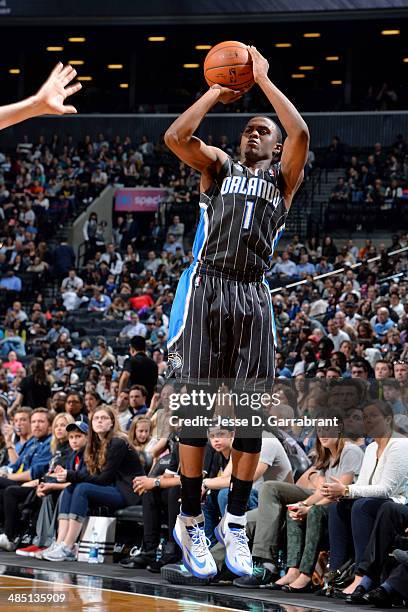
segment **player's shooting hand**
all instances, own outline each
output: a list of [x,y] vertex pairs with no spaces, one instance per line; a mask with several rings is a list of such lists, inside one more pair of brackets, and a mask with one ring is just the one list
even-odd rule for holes
[[257,82],[261,79],[267,77],[269,68],[269,63],[254,46],[249,46],[248,50],[252,58],[253,66],[252,66],[254,81]]
[[220,89],[219,99],[218,101],[224,104],[228,104],[236,101],[241,98],[244,92],[239,91],[230,89],[226,87],[216,84],[211,87],[211,89]]
[[81,83],[70,84],[76,76],[76,70],[69,65],[65,66],[59,62],[46,81],[42,86],[34,97],[35,102],[38,107],[38,114],[54,114],[59,115],[71,113],[77,113],[76,107],[70,105],[65,105],[64,102],[66,98],[78,92],[81,88]]

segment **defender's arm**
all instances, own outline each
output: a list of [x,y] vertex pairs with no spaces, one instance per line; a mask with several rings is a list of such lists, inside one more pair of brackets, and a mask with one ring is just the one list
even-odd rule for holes
[[77,112],[74,106],[64,105],[65,99],[81,89],[81,84],[78,83],[68,86],[77,74],[75,70],[69,65],[64,67],[60,62],[54,69],[47,80],[35,95],[16,103],[0,107],[0,130],[28,119],[46,114],[64,114]]

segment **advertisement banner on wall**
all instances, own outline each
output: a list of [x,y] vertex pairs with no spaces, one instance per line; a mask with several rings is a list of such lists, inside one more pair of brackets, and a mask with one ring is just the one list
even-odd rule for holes
[[168,192],[166,189],[145,187],[141,188],[135,187],[137,188],[125,188],[117,189],[115,193],[115,204],[114,208],[115,212],[156,212],[161,202],[167,200]]

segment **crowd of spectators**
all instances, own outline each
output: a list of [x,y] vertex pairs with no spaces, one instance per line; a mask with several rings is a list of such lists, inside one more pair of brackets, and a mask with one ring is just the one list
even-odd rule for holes
[[[112,512],[128,506],[143,506],[144,535],[141,549],[122,561],[123,567],[156,570],[169,566],[169,579],[177,581],[178,550],[171,532],[179,509],[178,432],[169,425],[169,396],[175,389],[168,374],[166,342],[172,303],[180,274],[193,261],[188,233],[189,221],[178,207],[166,229],[155,220],[147,235],[141,235],[137,217],[117,217],[111,237],[105,235],[95,214],[90,214],[84,227],[86,253],[84,265],[79,265],[69,244],[63,243],[50,253],[44,241],[50,210],[64,200],[69,216],[97,195],[106,182],[121,180],[128,185],[172,186],[179,195],[175,205],[197,196],[197,175],[178,163],[162,164],[156,147],[146,139],[136,148],[129,141],[106,143],[102,136],[79,145],[54,143],[29,146],[3,169],[1,273],[0,462],[0,548],[57,562],[75,559],[76,545],[86,515],[103,502]],[[377,542],[378,522],[386,511],[400,517],[387,528],[396,536],[408,525],[408,513],[404,514],[408,476],[408,290],[406,253],[390,256],[389,251],[408,246],[407,233],[398,233],[391,244],[336,242],[329,236],[303,241],[297,235],[278,251],[268,276],[274,305],[278,346],[276,390],[281,400],[274,412],[281,418],[337,414],[341,432],[285,423],[264,432],[261,455],[249,507],[248,529],[253,539],[254,576],[235,580],[236,586],[275,584],[277,588],[312,590],[322,581],[323,552],[331,551],[330,570],[339,570],[351,559],[357,564],[343,595],[362,594],[382,582],[377,567],[384,567],[393,540],[383,547],[374,572],[367,560]],[[203,502],[207,531],[220,571],[224,575],[222,552],[214,540],[214,529],[224,509],[231,471],[230,454],[234,431],[211,428],[203,484]],[[22,291],[27,270],[47,263],[28,296]],[[44,290],[50,278],[59,285],[56,296],[48,298]],[[163,511],[167,516],[166,545],[161,549]],[[381,588],[403,595],[391,581]],[[30,190],[34,182],[41,189],[33,200]],[[287,574],[283,571],[282,551],[286,551]],[[314,280],[314,276],[338,271],[334,275]],[[38,204],[39,196],[49,207]]]
[[345,147],[337,137],[333,139],[326,156],[325,165],[329,168],[339,168],[344,167],[344,176],[340,176],[331,194],[330,203],[326,213],[326,226],[330,229],[336,227],[347,227],[354,231],[362,231],[371,232],[374,228],[378,229],[386,227],[401,227],[407,218],[406,207],[408,196],[408,148],[402,134],[399,134],[392,146],[387,149],[377,142],[372,150],[366,153],[347,153]]

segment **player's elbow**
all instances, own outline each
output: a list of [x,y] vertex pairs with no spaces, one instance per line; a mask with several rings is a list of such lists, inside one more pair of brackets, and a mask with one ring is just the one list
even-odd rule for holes
[[297,130],[296,137],[299,141],[300,142],[305,145],[308,146],[310,141],[310,135],[308,127],[306,123],[302,121],[302,123]]
[[167,146],[169,149],[173,149],[181,145],[185,142],[185,138],[183,138],[182,134],[180,134],[178,130],[177,130],[172,127],[170,127],[166,132],[164,136],[164,141]]
[[164,137],[164,141],[169,149],[173,150],[181,145],[184,145],[190,139],[187,137],[172,126],[166,131]]
[[171,128],[169,128],[165,133],[164,137],[164,141],[166,145],[171,149],[172,145],[177,144],[179,140],[178,136],[177,131]]

